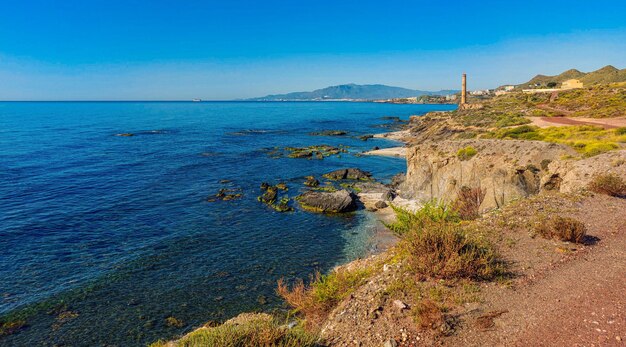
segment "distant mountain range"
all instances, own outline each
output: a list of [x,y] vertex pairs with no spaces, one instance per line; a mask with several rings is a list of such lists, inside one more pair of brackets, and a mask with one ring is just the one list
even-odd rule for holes
[[518,88],[548,87],[549,85],[555,84],[559,85],[563,82],[570,79],[579,79],[585,86],[594,84],[607,83],[626,82],[626,69],[619,70],[613,66],[609,65],[595,71],[587,73],[585,73],[575,69],[571,69],[555,76],[537,75],[528,82],[517,85]]
[[316,90],[309,92],[295,92],[284,94],[269,95],[262,97],[247,99],[249,101],[305,101],[338,100],[374,100],[398,98],[416,97],[424,95],[445,95],[458,93],[458,90],[425,91],[419,90],[414,90],[403,88],[378,84],[370,85],[344,84]]

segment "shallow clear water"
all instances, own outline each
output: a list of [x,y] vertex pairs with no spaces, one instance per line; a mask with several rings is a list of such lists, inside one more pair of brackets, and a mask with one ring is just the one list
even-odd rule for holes
[[[0,345],[141,345],[181,333],[210,320],[223,320],[243,311],[272,310],[282,304],[274,294],[276,279],[303,277],[362,255],[369,250],[376,220],[364,210],[342,216],[327,216],[304,212],[278,213],[257,202],[260,182],[287,181],[291,198],[303,190],[304,175],[319,175],[338,168],[358,167],[372,172],[377,179],[386,180],[405,169],[404,159],[353,156],[357,153],[375,146],[393,146],[386,140],[361,141],[350,137],[309,137],[308,132],[332,129],[348,130],[353,135],[383,132],[381,116],[408,116],[434,110],[449,110],[448,105],[397,105],[366,103],[187,103],[123,102],[119,103],[0,103],[0,315],[18,315],[27,320],[27,328],[0,340]],[[269,158],[264,148],[323,144],[350,146],[349,153],[320,160]],[[234,201],[205,202],[222,187],[242,188],[244,199]],[[166,317],[175,317],[184,323],[181,327],[167,326]],[[76,318],[58,320],[61,311],[77,312]],[[113,136],[125,132],[135,133],[132,137]],[[233,180],[225,185],[219,180]]]

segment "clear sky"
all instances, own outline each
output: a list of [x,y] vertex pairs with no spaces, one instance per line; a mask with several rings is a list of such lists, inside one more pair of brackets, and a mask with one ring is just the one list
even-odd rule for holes
[[522,83],[537,74],[557,74],[571,67],[587,72],[609,64],[626,69],[626,0],[615,0],[437,1],[388,1],[348,0],[286,1],[264,0],[182,1],[84,0],[4,1],[0,3],[0,100],[77,100],[232,99],[314,89],[345,83],[371,84],[379,83],[423,90],[458,89],[461,72],[469,73],[469,89],[482,89],[510,83]]

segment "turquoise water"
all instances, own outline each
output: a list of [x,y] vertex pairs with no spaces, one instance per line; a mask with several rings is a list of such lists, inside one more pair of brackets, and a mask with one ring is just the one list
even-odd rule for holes
[[[283,303],[273,294],[277,278],[305,277],[316,270],[326,271],[336,265],[362,255],[371,249],[375,219],[365,211],[339,216],[327,216],[304,212],[278,213],[257,202],[260,182],[287,182],[291,198],[304,190],[304,176],[321,174],[339,168],[358,167],[372,172],[377,179],[385,181],[406,168],[403,159],[354,156],[365,149],[395,145],[387,140],[362,141],[351,137],[315,137],[308,132],[332,129],[348,130],[351,136],[385,131],[383,116],[398,116],[407,120],[409,115],[453,108],[448,105],[397,105],[366,103],[165,103],[149,102],[87,103],[0,103],[0,317],[11,315],[27,322],[22,330],[0,339],[0,345],[140,345],[179,334],[210,320],[221,321],[244,311],[278,309]],[[301,146],[320,144],[351,146],[347,154],[315,160],[268,157],[267,150],[277,146]],[[223,187],[240,188],[244,195],[241,200],[209,202],[205,200]],[[167,317],[177,317],[182,326],[167,325]],[[117,133],[135,133],[133,137],[118,137]]]

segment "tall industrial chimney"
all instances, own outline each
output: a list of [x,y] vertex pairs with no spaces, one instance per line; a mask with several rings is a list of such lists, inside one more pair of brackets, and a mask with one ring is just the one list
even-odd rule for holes
[[460,104],[462,105],[466,104],[467,98],[467,92],[466,79],[466,75],[464,72],[462,75],[462,85],[461,100]]

